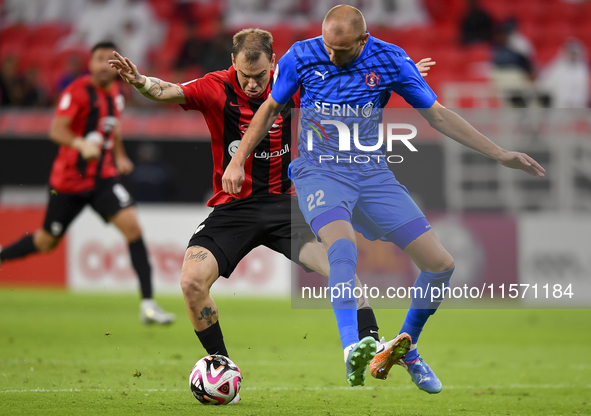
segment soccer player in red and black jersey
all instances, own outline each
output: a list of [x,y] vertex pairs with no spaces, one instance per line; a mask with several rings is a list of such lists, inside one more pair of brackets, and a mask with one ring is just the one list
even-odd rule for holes
[[112,50],[116,47],[112,42],[102,42],[93,47],[89,64],[90,74],[79,77],[70,84],[61,95],[49,135],[51,140],[60,145],[58,154],[54,161],[49,180],[50,190],[45,220],[42,228],[0,251],[0,262],[22,257],[32,253],[47,253],[57,246],[69,225],[88,203],[105,221],[114,224],[122,233],[128,242],[131,261],[139,277],[142,299],[139,318],[145,323],[170,323],[174,321],[174,315],[164,312],[152,299],[151,269],[132,197],[119,180],[119,174],[129,174],[134,166],[128,158],[122,143],[120,117],[125,102],[116,82],[117,72],[109,65],[108,60],[113,58]]
[[[242,258],[255,247],[262,245],[267,246],[306,268],[328,276],[329,266],[326,250],[315,239],[294,201],[287,169],[292,158],[291,109],[295,107],[298,96],[291,100],[263,140],[245,164],[245,181],[238,195],[227,194],[222,188],[222,176],[254,114],[270,94],[272,76],[276,58],[272,48],[272,37],[269,32],[258,29],[244,29],[233,37],[232,66],[227,70],[210,73],[201,78],[182,84],[171,83],[152,77],[143,76],[129,59],[115,53],[117,59],[110,61],[125,81],[131,84],[144,96],[155,101],[180,104],[184,109],[202,111],[211,134],[214,169],[213,183],[214,195],[207,204],[215,208],[205,221],[199,225],[189,243],[182,268],[181,283],[187,310],[196,333],[208,353],[228,356],[218,319],[219,312],[209,293],[212,284],[221,276],[228,278]],[[361,299],[357,307],[360,337],[373,336],[377,339],[378,329],[374,314],[366,299]],[[433,63],[422,61],[422,72],[426,72]],[[292,254],[292,245],[298,252]]]

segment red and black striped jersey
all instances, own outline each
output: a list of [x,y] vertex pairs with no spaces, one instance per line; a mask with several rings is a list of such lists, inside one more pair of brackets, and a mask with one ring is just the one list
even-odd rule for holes
[[62,93],[54,116],[66,116],[72,119],[70,128],[77,136],[81,136],[88,140],[95,141],[102,145],[102,157],[97,160],[85,161],[77,150],[66,146],[60,146],[58,154],[53,163],[49,182],[51,187],[59,192],[70,193],[79,193],[88,191],[94,188],[97,178],[104,179],[118,175],[112,152],[114,141],[113,129],[118,122],[124,102],[117,83],[113,83],[108,92],[92,84],[90,80],[90,74],[75,79]]
[[203,113],[211,134],[211,142],[214,166],[213,179],[214,196],[208,201],[207,206],[214,206],[245,197],[273,194],[292,194],[292,185],[286,171],[292,159],[292,141],[291,126],[292,110],[295,106],[293,99],[288,102],[268,133],[245,162],[245,181],[242,185],[242,191],[237,195],[226,194],[222,187],[222,176],[252,120],[254,114],[269,96],[271,91],[271,81],[259,98],[249,99],[239,86],[235,69],[231,67],[227,70],[210,73],[201,78],[180,85],[185,93],[186,103],[181,107],[186,110],[197,110]]

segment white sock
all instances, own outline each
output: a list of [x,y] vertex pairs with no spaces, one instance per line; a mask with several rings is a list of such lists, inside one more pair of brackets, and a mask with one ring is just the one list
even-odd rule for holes
[[354,348],[356,344],[352,344],[350,345],[344,349],[344,360],[346,364],[347,360],[350,351]]

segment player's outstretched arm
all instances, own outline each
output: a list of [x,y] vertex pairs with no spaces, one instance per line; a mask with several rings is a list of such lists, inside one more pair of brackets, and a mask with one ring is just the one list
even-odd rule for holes
[[431,126],[443,134],[466,146],[471,148],[488,157],[496,160],[504,166],[511,168],[523,170],[533,176],[544,177],[545,169],[541,166],[532,158],[524,153],[508,151],[498,146],[479,132],[465,120],[452,111],[447,109],[436,101],[430,109],[419,110],[423,117],[425,117]]
[[127,58],[114,51],[115,59],[109,61],[110,65],[117,70],[122,79],[133,86],[145,97],[158,102],[178,104],[186,104],[185,95],[183,90],[179,85],[164,81],[154,77],[147,77],[140,74],[136,66]]
[[238,194],[241,190],[241,184],[245,181],[244,164],[248,157],[262,140],[267,133],[285,105],[277,103],[271,96],[261,106],[254,116],[251,123],[243,137],[237,150],[227,167],[222,178],[222,186],[225,192],[232,194]]

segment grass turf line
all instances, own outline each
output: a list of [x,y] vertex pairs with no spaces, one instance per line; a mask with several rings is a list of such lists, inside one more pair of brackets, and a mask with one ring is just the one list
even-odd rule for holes
[[[137,297],[112,295],[81,295],[62,292],[0,289],[0,415],[125,414],[238,415],[547,415],[591,414],[591,353],[590,310],[442,310],[431,319],[421,337],[419,348],[422,355],[442,380],[445,389],[438,395],[429,395],[416,389],[403,368],[394,367],[387,381],[367,379],[366,388],[350,388],[346,385],[344,364],[334,317],[331,310],[291,310],[289,301],[233,299],[216,299],[229,352],[244,373],[242,401],[238,406],[205,407],[193,398],[188,387],[188,374],[194,363],[205,354],[194,334],[185,312],[183,299],[176,297],[158,299],[164,308],[175,312],[180,319],[170,327],[144,326],[138,322],[139,304]],[[377,310],[381,336],[393,337],[401,326],[405,310]]]

